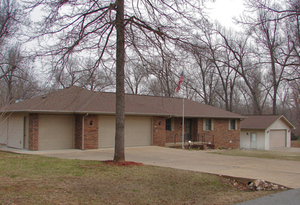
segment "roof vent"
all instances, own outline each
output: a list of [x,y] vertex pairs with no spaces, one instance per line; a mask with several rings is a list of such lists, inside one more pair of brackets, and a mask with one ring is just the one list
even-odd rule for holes
[[47,98],[47,96],[42,96],[42,100],[43,99]]

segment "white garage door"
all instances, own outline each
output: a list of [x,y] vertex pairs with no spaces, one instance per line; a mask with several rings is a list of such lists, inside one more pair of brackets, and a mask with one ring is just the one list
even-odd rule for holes
[[24,116],[22,115],[16,114],[12,114],[9,118],[8,129],[8,133],[7,146],[22,149],[23,147],[24,129]]
[[2,118],[0,115],[0,145],[3,144],[5,144],[6,146],[7,142],[7,132],[8,120],[7,118],[3,116]]
[[284,130],[271,130],[270,133],[270,148],[283,147],[287,146],[286,145],[286,131]]
[[99,116],[98,123],[99,123],[98,130],[98,146],[99,148],[103,148],[114,147],[114,145],[115,139],[114,141],[115,135],[115,117],[113,116]]
[[[127,147],[138,146],[148,146],[152,144],[151,141],[152,137],[152,121],[151,117],[139,117],[127,116],[125,119],[125,146]],[[114,147],[115,143],[115,116],[99,116],[99,148],[101,148]]]
[[39,118],[39,150],[43,150],[64,149],[71,149],[75,146],[73,146],[74,142],[73,143],[74,135],[74,125],[75,123],[74,116],[70,115],[40,115]]

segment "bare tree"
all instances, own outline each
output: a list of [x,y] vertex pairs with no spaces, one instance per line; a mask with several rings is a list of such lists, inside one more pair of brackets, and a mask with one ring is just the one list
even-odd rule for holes
[[[4,77],[10,70],[7,70],[7,68],[8,67],[4,68],[7,64],[8,63],[3,60],[6,59],[7,52],[5,51],[9,50],[5,47],[9,47],[8,43],[10,39],[14,37],[19,28],[19,19],[21,18],[22,14],[21,10],[20,10],[18,5],[15,0],[1,0],[0,3],[0,56],[0,79]],[[23,15],[23,18],[26,19],[26,16]]]
[[281,29],[280,27],[279,16],[264,10],[259,10],[256,19],[253,19],[253,25],[251,25],[253,32],[253,36],[258,46],[257,55],[260,59],[260,64],[267,70],[268,74],[271,77],[270,82],[270,86],[273,91],[271,96],[272,100],[272,104],[273,114],[277,114],[277,110],[278,92],[279,86],[283,79],[288,62],[291,55],[291,50],[288,46],[286,50],[286,44],[282,35]]
[[146,87],[148,77],[150,75],[140,63],[131,61],[126,64],[127,65],[125,71],[125,79],[126,91],[127,89],[128,93],[137,94],[145,93],[146,91],[144,87]]
[[[238,77],[238,73],[230,65],[232,60],[230,51],[222,46],[222,42],[218,35],[219,32],[214,32],[216,31],[212,29],[205,32],[205,38],[207,43],[208,51],[208,57],[212,63],[215,68],[217,74],[219,79],[219,83],[217,83],[219,89],[215,89],[217,94],[221,100],[221,104],[225,104],[225,109],[228,111],[233,111],[233,97],[234,99],[236,81]],[[230,31],[225,31],[221,26],[217,25],[217,30],[222,30],[230,35],[232,35]]]
[[177,72],[175,68],[176,62],[176,60],[170,56],[164,55],[162,55],[162,56],[154,58],[147,70],[152,77],[153,78],[150,78],[148,82],[149,84],[148,88],[148,92],[152,95],[156,96],[160,96],[173,97],[175,93],[177,76],[174,74]]
[[57,90],[59,87],[66,88],[72,86],[77,86],[82,87],[89,90],[96,91],[108,89],[115,86],[115,82],[113,79],[115,72],[112,72],[111,69],[93,69],[93,61],[88,57],[71,57],[65,64],[63,68],[59,68],[53,69],[57,72],[53,73],[51,69],[49,75],[50,82],[53,78],[55,84],[59,83],[59,86],[54,86]]
[[194,63],[190,67],[186,72],[186,86],[195,92],[205,104],[209,105],[213,105],[215,100],[217,84],[219,83],[219,79],[216,73],[216,69],[213,63],[207,55],[210,49],[205,46],[207,45],[194,43],[194,45],[185,45],[185,50],[191,54],[192,58],[191,61]]
[[[142,58],[147,53],[153,53],[153,49],[158,52],[161,44],[166,45],[169,41],[176,42],[180,41],[191,32],[188,30],[192,28],[192,22],[196,12],[200,18],[201,12],[200,6],[202,2],[196,1],[180,0],[176,1],[170,0],[161,0],[157,1],[141,0],[126,2],[126,7],[124,7],[124,0],[80,1],[57,1],[51,0],[47,1],[35,1],[29,8],[34,9],[37,7],[42,7],[46,17],[38,26],[39,32],[39,38],[45,38],[49,41],[40,41],[47,49],[43,52],[44,56],[56,56],[54,68],[63,67],[73,53],[84,55],[88,50],[94,53],[95,60],[93,64],[93,69],[97,69],[100,63],[104,63],[116,67],[116,123],[115,152],[114,161],[125,161],[124,146],[124,124],[125,120],[124,113],[125,106],[124,97],[124,69],[126,57],[125,54],[125,42],[126,44],[127,54],[136,54]],[[188,23],[189,28],[181,29],[183,23]],[[141,44],[144,49],[141,49]]]
[[230,53],[232,60],[229,62],[224,62],[228,66],[235,70],[242,78],[250,93],[251,93],[251,97],[253,101],[254,114],[262,114],[262,105],[259,99],[259,93],[257,89],[256,88],[258,87],[253,87],[253,83],[258,83],[258,79],[252,76],[251,74],[255,73],[256,68],[257,69],[256,65],[253,61],[253,56],[251,51],[250,46],[248,43],[249,39],[249,36],[244,37],[240,37],[236,36],[230,38],[219,32],[220,35],[223,39],[225,49],[227,49]]
[[34,96],[37,92],[38,88],[37,82],[34,78],[32,72],[30,59],[26,58],[22,56],[22,52],[20,46],[16,46],[8,49],[5,53],[6,53],[5,58],[1,61],[5,62],[1,69],[2,73],[5,73],[0,81],[1,88],[0,101],[0,105],[6,105],[16,101],[17,100],[24,100]]
[[1,0],[0,3],[0,46],[4,46],[2,45],[7,42],[7,39],[13,36],[18,29],[18,22],[20,18],[21,14],[21,12],[18,7],[17,2],[14,0]]
[[289,101],[288,101],[291,107],[294,114],[295,115],[298,122],[300,124],[300,93],[300,83],[298,82],[292,81],[290,84],[291,88],[292,86],[292,91],[291,96]]

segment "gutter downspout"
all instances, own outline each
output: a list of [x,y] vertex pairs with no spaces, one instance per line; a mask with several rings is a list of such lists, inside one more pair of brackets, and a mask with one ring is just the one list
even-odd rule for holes
[[88,117],[88,113],[82,117],[82,150],[84,150],[84,119],[87,115]]

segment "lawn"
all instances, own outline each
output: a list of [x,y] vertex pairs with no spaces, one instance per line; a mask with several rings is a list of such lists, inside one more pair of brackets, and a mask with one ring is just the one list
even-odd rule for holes
[[234,149],[230,150],[216,150],[212,152],[210,152],[208,153],[226,155],[235,156],[254,157],[260,158],[275,159],[285,160],[300,161],[300,153],[290,152],[269,151],[261,150],[245,150]]
[[109,165],[99,161],[90,161],[61,159],[31,155],[24,155],[2,152],[0,152],[0,204],[233,204],[270,194],[275,193],[275,191],[265,191],[257,192],[238,189],[228,180],[219,176],[200,173],[153,166],[136,165],[132,166],[123,166]]

